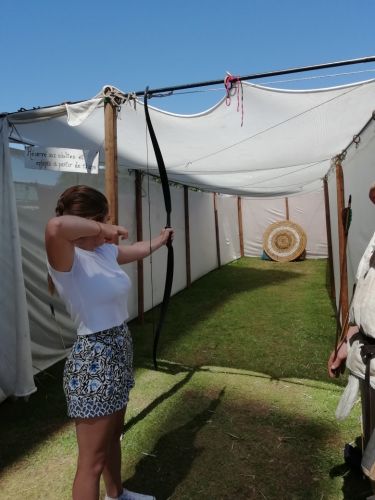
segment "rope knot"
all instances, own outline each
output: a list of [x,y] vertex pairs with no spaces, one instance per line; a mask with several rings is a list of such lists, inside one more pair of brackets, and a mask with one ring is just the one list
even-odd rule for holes
[[241,99],[241,128],[243,125],[243,118],[244,114],[243,101],[243,88],[241,79],[228,73],[224,80],[224,84],[226,92],[226,105],[230,107],[231,101],[231,97],[237,94],[237,112],[240,112],[240,101]]

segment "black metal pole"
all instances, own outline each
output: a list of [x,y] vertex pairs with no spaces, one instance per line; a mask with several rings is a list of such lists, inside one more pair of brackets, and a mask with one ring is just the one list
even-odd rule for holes
[[[366,57],[340,61],[287,69],[261,73],[256,73],[245,76],[236,77],[238,81],[248,80],[252,80],[290,74],[312,71],[336,67],[360,64],[375,62],[375,55]],[[223,84],[223,77],[222,79],[206,81],[152,89],[148,89],[148,95],[150,98],[154,94],[158,94],[194,88],[198,88],[207,86]],[[124,92],[123,97],[134,96],[144,96],[144,90],[133,92]],[[51,105],[35,108],[36,109],[44,109],[57,106],[59,105]],[[0,117],[8,116],[16,113],[0,113]],[[70,102],[61,103],[64,104],[76,104],[83,101]],[[21,110],[17,112],[29,111],[31,110]]]
[[[375,62],[375,56],[370,56],[368,57],[360,58],[334,62],[286,69],[268,72],[251,74],[246,76],[235,77],[240,81],[247,80],[252,80],[296,73],[312,71],[342,66],[352,65],[373,62]],[[191,88],[197,88],[207,86],[222,84],[223,82],[223,78],[221,79],[180,85],[174,86],[151,89],[148,91],[148,95],[156,94],[157,93],[172,92],[178,90],[183,90]],[[144,96],[144,90],[133,93],[137,96]]]

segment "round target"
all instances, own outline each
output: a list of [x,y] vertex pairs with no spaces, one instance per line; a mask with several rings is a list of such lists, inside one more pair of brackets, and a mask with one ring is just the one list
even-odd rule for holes
[[276,261],[291,261],[300,257],[305,250],[307,238],[305,233],[299,225],[288,220],[273,223],[266,230],[263,237],[263,248],[267,255],[272,259]]

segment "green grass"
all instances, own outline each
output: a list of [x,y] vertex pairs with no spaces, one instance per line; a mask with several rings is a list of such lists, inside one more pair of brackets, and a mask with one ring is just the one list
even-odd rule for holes
[[[308,261],[282,264],[251,259],[242,259],[207,275],[171,299],[165,325],[161,335],[158,373],[151,369],[152,317],[157,323],[158,311],[146,315],[144,325],[131,324],[135,343],[136,387],[133,391],[126,419],[126,433],[123,442],[123,479],[130,489],[154,493],[158,499],[316,499],[363,499],[371,493],[367,481],[343,463],[343,446],[360,434],[358,406],[346,421],[337,423],[333,414],[346,380],[331,381],[326,378],[326,362],[335,338],[335,317],[326,287],[326,261]],[[62,367],[62,362],[37,377],[38,391],[28,403],[7,401],[0,406],[0,499],[68,499],[75,469],[76,453],[74,426],[65,416],[65,404],[61,386]]]

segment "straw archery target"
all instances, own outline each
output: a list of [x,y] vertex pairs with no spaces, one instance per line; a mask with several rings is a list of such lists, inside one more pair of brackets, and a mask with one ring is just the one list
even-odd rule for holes
[[307,240],[306,235],[302,228],[297,224],[287,220],[273,223],[267,229],[264,234],[263,241],[263,246],[264,250],[270,258],[276,261],[291,261],[296,259],[301,256],[305,249]]

